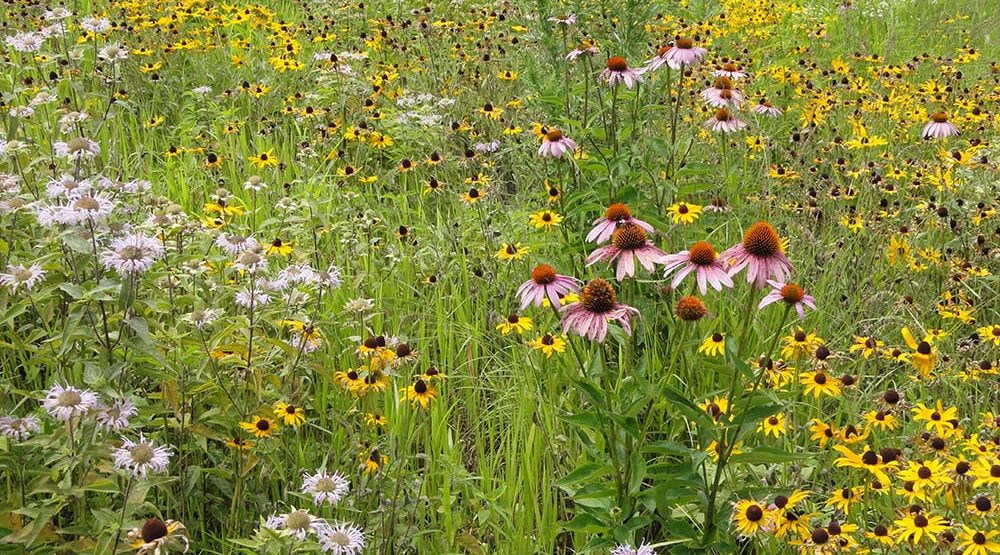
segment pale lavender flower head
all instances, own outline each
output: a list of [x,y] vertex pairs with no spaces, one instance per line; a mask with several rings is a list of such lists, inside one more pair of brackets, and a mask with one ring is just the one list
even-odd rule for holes
[[241,272],[246,272],[250,274],[254,274],[267,269],[267,259],[260,250],[247,250],[238,255],[232,265],[233,268]]
[[244,252],[258,250],[260,245],[253,235],[248,236],[244,236],[232,233],[222,233],[215,239],[215,245],[231,256],[235,256]]
[[571,156],[577,150],[577,144],[571,139],[567,137],[558,129],[551,129],[546,133],[538,150],[538,154],[543,157],[550,157],[559,159],[568,154]]
[[222,313],[222,311],[217,309],[197,309],[185,316],[185,320],[198,329],[203,330],[214,322]]
[[137,442],[122,436],[122,445],[113,451],[114,466],[119,469],[126,470],[136,478],[144,478],[151,473],[162,473],[166,471],[172,453],[169,447],[158,446],[147,440],[141,433]]
[[328,527],[326,521],[319,517],[309,514],[308,510],[291,507],[290,512],[283,514],[275,514],[270,516],[266,521],[265,526],[270,529],[286,534],[303,542],[309,534],[316,534]]
[[98,426],[107,430],[122,430],[126,428],[130,425],[130,419],[138,414],[138,408],[129,400],[115,400],[111,405],[99,407],[96,416]]
[[164,251],[162,243],[157,239],[141,235],[128,235],[114,240],[109,250],[105,251],[102,256],[102,262],[106,268],[113,269],[119,274],[123,276],[141,274],[149,270]]
[[9,264],[5,273],[0,273],[0,285],[10,288],[12,292],[17,292],[20,287],[29,292],[40,282],[44,279],[46,272],[39,263],[34,263],[29,266]]
[[816,310],[815,299],[810,295],[806,294],[804,289],[799,285],[792,283],[786,283],[773,280],[767,280],[767,283],[772,287],[772,291],[761,300],[757,308],[760,309],[779,301],[783,301],[788,305],[794,307],[800,319],[805,319],[805,314],[804,307],[808,307],[813,310]]
[[321,551],[333,555],[359,555],[363,552],[365,545],[364,535],[362,530],[353,524],[340,521],[317,530]]
[[557,274],[552,266],[545,264],[540,264],[532,270],[531,279],[523,283],[517,290],[517,294],[521,301],[521,311],[533,304],[537,306],[542,306],[544,300],[548,299],[552,307],[560,307],[560,298],[571,292],[579,291],[579,280],[573,277]]
[[570,26],[576,24],[576,15],[571,13],[569,14],[554,16],[548,18],[548,21],[554,23],[565,26]]
[[48,390],[42,404],[46,411],[53,417],[62,421],[69,421],[75,417],[85,415],[97,405],[98,399],[95,393],[86,389],[79,389],[72,386],[59,384],[57,383]]
[[312,474],[306,473],[303,474],[303,482],[301,488],[301,492],[312,496],[314,501],[317,505],[326,504],[336,504],[348,493],[350,485],[347,479],[339,473],[334,472],[332,475],[321,469]]
[[615,56],[608,59],[605,70],[602,72],[602,76],[606,81],[609,87],[615,88],[619,83],[624,83],[628,89],[632,89],[638,84],[643,82],[642,74],[644,69],[635,69],[629,67],[625,58],[619,56]]
[[690,249],[666,256],[663,260],[665,273],[663,277],[668,277],[671,273],[676,272],[670,286],[676,290],[685,277],[694,272],[698,288],[702,295],[706,295],[709,284],[717,291],[721,291],[723,286],[732,288],[734,284],[728,274],[725,266],[717,255],[712,245],[705,241],[698,241]]
[[39,419],[33,415],[29,415],[24,417],[7,416],[0,418],[0,435],[4,436],[13,441],[23,441],[27,439],[32,435],[38,432],[41,428]]
[[66,225],[78,225],[86,223],[95,224],[104,222],[111,214],[114,209],[114,203],[104,192],[94,194],[84,193],[73,196],[68,205],[59,207],[53,214],[54,221]]
[[265,306],[271,302],[271,296],[266,293],[262,292],[258,289],[251,292],[251,289],[245,289],[236,293],[235,300],[236,304],[247,309],[252,310]]
[[617,546],[611,551],[610,555],[658,555],[651,545],[643,543],[637,547],[634,547],[630,544],[621,544]]
[[926,124],[923,129],[921,134],[924,139],[941,138],[958,135],[959,131],[955,125],[948,121],[948,117],[946,113],[942,112],[937,112],[931,115],[931,121]]
[[744,233],[743,240],[725,251],[719,256],[726,266],[731,277],[743,270],[747,271],[747,282],[753,284],[758,289],[762,289],[770,278],[783,282],[792,270],[791,264],[782,251],[781,241],[775,229],[769,223],[761,221],[754,224]]
[[562,318],[561,323],[564,333],[573,332],[587,339],[603,342],[608,332],[608,322],[619,322],[626,334],[631,335],[631,319],[640,313],[637,309],[619,303],[613,287],[608,281],[601,279],[593,279],[583,288],[580,301],[563,307],[561,311]]
[[637,261],[649,272],[653,271],[656,264],[662,264],[666,253],[654,245],[648,238],[646,231],[636,223],[619,224],[612,234],[611,243],[597,249],[590,254],[586,260],[587,266],[603,261],[617,262],[616,277],[617,281],[621,281],[627,276],[632,278],[635,274],[635,265]]
[[641,220],[634,218],[627,205],[620,203],[616,203],[610,205],[606,210],[604,216],[593,221],[594,226],[588,234],[586,238],[586,242],[594,242],[601,244],[610,240],[616,228],[620,225],[631,223],[638,225],[644,230],[649,233],[653,232],[653,227],[649,224]]
[[91,159],[100,154],[100,145],[94,141],[84,137],[77,137],[66,141],[57,141],[52,144],[52,148],[57,156],[73,161]]

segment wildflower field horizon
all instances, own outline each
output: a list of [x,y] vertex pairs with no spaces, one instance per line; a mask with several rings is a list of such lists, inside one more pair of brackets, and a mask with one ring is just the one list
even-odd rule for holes
[[723,0],[482,2],[247,0],[4,0],[0,15],[0,554],[431,555],[899,554],[988,555],[1000,553],[1000,182],[997,170],[1000,97],[1000,11],[988,0]]

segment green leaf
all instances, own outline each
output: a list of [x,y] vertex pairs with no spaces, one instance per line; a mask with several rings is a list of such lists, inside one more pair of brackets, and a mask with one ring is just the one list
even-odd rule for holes
[[561,488],[570,485],[604,474],[611,469],[605,465],[598,463],[586,463],[578,467],[562,478],[554,482],[554,485]]
[[570,424],[596,429],[600,428],[601,424],[601,420],[597,414],[592,412],[586,412],[570,415],[558,415],[559,419]]
[[792,462],[808,458],[810,454],[804,453],[796,453],[788,452],[772,447],[763,446],[757,448],[752,451],[737,454],[732,456],[730,460],[735,463],[754,464],[772,464]]
[[589,514],[585,514],[581,513],[576,515],[572,520],[563,525],[564,529],[587,534],[595,534],[604,532],[608,530],[609,526]]
[[637,452],[633,452],[630,458],[630,461],[628,490],[630,494],[634,494],[639,491],[646,474],[647,469],[645,459]]

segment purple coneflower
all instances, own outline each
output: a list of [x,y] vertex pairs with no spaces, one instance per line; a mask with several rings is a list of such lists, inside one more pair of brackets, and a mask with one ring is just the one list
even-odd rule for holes
[[761,101],[752,108],[753,113],[772,117],[776,117],[782,115],[782,110],[773,106],[769,101]]
[[723,107],[718,109],[716,113],[703,126],[717,132],[729,133],[741,130],[747,125],[727,109]]
[[622,225],[628,223],[633,223],[639,226],[648,232],[653,232],[653,227],[649,224],[633,217],[627,205],[620,203],[610,204],[603,217],[597,219],[593,222],[594,226],[585,239],[589,242],[594,242],[601,244],[608,241],[611,237],[618,225]]
[[619,282],[627,276],[631,277],[635,275],[635,262],[637,261],[649,272],[653,271],[656,263],[661,263],[666,253],[654,245],[648,238],[646,231],[636,223],[628,223],[617,226],[612,235],[611,244],[600,247],[590,254],[586,261],[587,267],[601,261],[609,261],[613,263],[617,260],[616,278]]
[[756,288],[762,289],[771,277],[783,282],[792,269],[791,264],[782,252],[780,239],[775,229],[767,222],[759,221],[750,226],[744,234],[742,241],[720,254],[723,263],[728,265],[728,272],[731,277],[742,270],[747,269],[747,282],[754,284]]
[[560,159],[565,154],[572,154],[577,149],[577,144],[571,139],[563,135],[561,131],[557,129],[553,129],[548,131],[544,137],[538,151],[539,156],[546,156]]
[[948,121],[948,115],[944,112],[937,112],[931,115],[931,121],[926,124],[921,132],[924,139],[939,138],[945,138],[951,136],[958,135],[959,131],[957,127]]
[[582,44],[568,53],[566,57],[566,61],[575,61],[579,56],[587,55],[589,56],[596,55],[600,50],[595,46],[587,44]]
[[560,307],[560,298],[570,292],[576,292],[579,288],[579,280],[573,277],[557,274],[549,264],[541,264],[531,271],[531,280],[525,282],[517,289],[517,294],[521,300],[521,311],[531,304],[538,306],[543,305],[543,300],[547,298],[553,307]]
[[667,62],[673,67],[689,66],[699,62],[708,54],[707,50],[703,48],[694,46],[692,40],[688,38],[681,38],[676,40],[674,46],[665,55]]
[[718,69],[713,72],[713,76],[717,77],[722,76],[737,80],[745,78],[748,75],[740,69],[734,62],[726,62]]
[[672,45],[666,45],[661,48],[653,58],[646,62],[646,65],[643,70],[645,72],[651,72],[656,70],[665,65],[672,69],[679,69],[680,65],[675,62],[671,62],[668,56],[669,52],[674,48]]
[[602,77],[606,80],[608,85],[612,88],[623,82],[630,90],[639,83],[643,82],[641,75],[644,69],[634,69],[629,67],[625,58],[619,56],[615,56],[608,59],[605,70],[602,73]]
[[710,283],[716,291],[721,291],[723,286],[733,288],[733,283],[727,272],[725,267],[718,257],[712,245],[705,241],[698,241],[687,250],[664,257],[662,261],[666,267],[664,277],[675,271],[677,272],[671,283],[671,288],[676,289],[684,278],[692,272],[696,272],[696,279],[701,295],[707,294],[707,287]]
[[566,306],[562,310],[562,328],[565,333],[571,331],[588,339],[603,342],[607,334],[609,321],[616,321],[620,323],[625,333],[631,335],[631,318],[640,313],[637,309],[618,303],[616,294],[611,284],[603,279],[593,279],[583,289],[580,301]]
[[718,108],[729,106],[739,108],[742,104],[745,97],[741,92],[733,88],[733,84],[730,78],[724,76],[720,76],[715,79],[713,86],[702,91],[701,95],[710,106]]
[[771,292],[762,299],[757,308],[761,309],[769,305],[779,301],[783,301],[787,304],[794,307],[802,320],[805,316],[804,305],[814,310],[816,309],[815,300],[811,295],[806,294],[803,288],[796,284],[792,283],[785,283],[773,280],[767,280],[767,283],[773,288]]

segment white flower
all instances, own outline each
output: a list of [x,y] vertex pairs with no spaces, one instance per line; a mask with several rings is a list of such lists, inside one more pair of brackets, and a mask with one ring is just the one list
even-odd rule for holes
[[162,255],[164,250],[160,241],[154,238],[140,235],[130,235],[113,240],[111,248],[102,255],[102,262],[106,268],[113,269],[121,275],[140,274],[150,269],[158,258]]
[[109,19],[89,16],[82,19],[80,24],[81,28],[85,31],[96,33],[102,33],[110,29],[111,25]]
[[29,438],[33,434],[38,432],[41,428],[39,419],[33,415],[29,415],[21,418],[11,416],[7,416],[0,418],[0,434],[12,440],[18,441],[22,441]]
[[313,474],[304,473],[303,478],[303,483],[301,489],[301,493],[312,495],[315,503],[320,504],[326,503],[335,504],[341,500],[349,491],[349,481],[339,473],[327,474],[324,470],[320,469]]
[[100,145],[94,141],[84,137],[78,137],[65,141],[57,141],[52,144],[52,148],[57,156],[74,161],[85,159],[93,158],[100,154]]
[[247,251],[251,251],[258,250],[260,246],[258,241],[252,235],[247,237],[235,234],[222,233],[216,238],[215,245],[231,256],[237,255]]
[[217,309],[197,309],[185,316],[185,320],[198,329],[201,330],[213,323],[222,313],[222,311]]
[[312,284],[316,282],[317,278],[316,272],[307,264],[301,264],[299,265],[291,265],[281,270],[278,275],[279,279],[292,283]]
[[108,196],[103,193],[91,194],[73,195],[72,202],[67,206],[60,206],[53,215],[56,222],[69,225],[80,224],[87,222],[97,223],[105,221],[114,209],[114,205]]
[[319,533],[327,528],[328,524],[323,519],[309,514],[307,509],[296,509],[292,507],[290,512],[282,515],[272,515],[266,521],[265,526],[270,529],[283,532],[300,540],[305,540],[309,533]]
[[255,176],[250,176],[244,184],[244,189],[255,192],[261,192],[267,188],[267,183],[259,176],[253,175]]
[[235,301],[237,305],[253,310],[260,307],[265,306],[270,303],[271,299],[269,295],[258,290],[252,292],[248,289],[236,293]]
[[642,544],[638,547],[634,548],[629,544],[618,545],[618,546],[612,550],[611,555],[657,555],[656,552],[651,545],[646,544]]
[[73,14],[70,10],[62,6],[58,6],[56,7],[45,11],[43,15],[44,19],[48,21],[55,21],[64,19],[69,17]]
[[39,263],[35,263],[30,266],[18,265],[9,265],[6,273],[0,273],[0,285],[8,287],[15,293],[22,285],[25,290],[29,291],[33,289],[36,284],[44,278],[46,272]]
[[35,114],[34,108],[30,106],[23,106],[21,107],[15,107],[10,109],[9,114],[12,117],[18,118],[25,119],[29,118]]
[[0,140],[0,155],[15,155],[28,149],[28,144],[19,140],[12,140],[8,141],[4,140]]
[[76,416],[85,414],[97,405],[97,396],[94,392],[84,389],[82,390],[68,385],[64,386],[57,383],[48,390],[45,398],[42,402],[44,408],[50,415],[59,420],[68,421]]
[[206,95],[212,92],[212,86],[200,86],[193,89],[192,88],[192,92],[199,95]]
[[316,275],[317,283],[324,288],[335,289],[339,287],[342,283],[340,271],[336,265],[331,264],[325,272],[317,272]]
[[113,451],[114,464],[116,468],[130,471],[134,477],[145,478],[150,472],[161,473],[166,471],[172,453],[168,447],[158,446],[148,441],[140,433],[139,441],[135,441],[122,437],[122,446]]
[[96,417],[99,426],[108,430],[121,430],[127,428],[130,423],[130,418],[137,414],[138,410],[134,404],[128,400],[116,400],[109,406],[104,406],[100,407]]
[[40,34],[31,32],[22,32],[14,35],[6,37],[5,41],[8,46],[19,52],[27,53],[39,51],[45,38]]
[[259,250],[241,252],[231,266],[239,271],[254,274],[267,268],[267,260]]
[[325,553],[330,553],[334,555],[357,555],[361,553],[365,546],[363,531],[354,525],[349,523],[335,523],[335,524],[319,529],[318,534],[321,550]]
[[98,53],[99,58],[112,62],[120,61],[128,58],[128,51],[117,44],[112,43],[103,47]]
[[78,180],[71,175],[65,174],[59,178],[49,181],[46,187],[46,195],[50,198],[69,198],[82,196],[90,192],[92,183],[88,180]]

